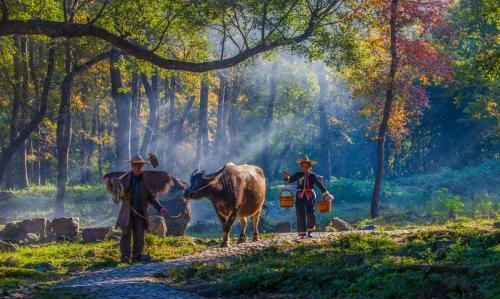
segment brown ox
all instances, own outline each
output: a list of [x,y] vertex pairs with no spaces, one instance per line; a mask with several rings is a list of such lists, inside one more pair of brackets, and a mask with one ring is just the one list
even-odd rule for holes
[[191,176],[190,181],[190,185],[184,192],[184,196],[189,199],[198,199],[206,197],[212,202],[216,212],[222,223],[222,228],[224,233],[224,237],[221,246],[225,247],[229,245],[229,234],[236,217],[239,217],[241,222],[241,233],[237,243],[242,243],[246,241],[245,231],[247,223],[247,217],[252,216],[254,229],[253,241],[259,240],[258,227],[259,219],[265,198],[266,185],[263,170],[257,166],[247,165],[239,165],[229,162],[225,166],[213,173],[207,174],[203,171],[194,171]]

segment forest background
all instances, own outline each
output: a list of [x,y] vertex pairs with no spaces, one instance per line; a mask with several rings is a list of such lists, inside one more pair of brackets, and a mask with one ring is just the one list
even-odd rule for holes
[[[429,1],[202,1],[195,5],[189,1],[34,1],[1,1],[2,17],[0,24],[0,185],[16,196],[3,202],[3,216],[18,218],[40,215],[78,215],[89,225],[111,223],[115,212],[101,185],[101,176],[108,171],[128,169],[125,161],[132,155],[154,153],[160,158],[160,168],[186,181],[195,168],[215,170],[228,161],[258,165],[264,169],[269,184],[268,201],[271,207],[276,203],[282,171],[296,169],[296,158],[306,155],[319,162],[314,171],[321,175],[336,197],[342,213],[342,203],[356,207],[345,212],[346,216],[367,217],[372,202],[371,216],[377,217],[381,208],[418,209],[429,206],[429,200],[442,198],[443,211],[447,212],[457,199],[470,204],[469,213],[498,209],[499,132],[498,79],[498,9],[492,0]],[[383,175],[389,182],[382,187]],[[380,179],[373,189],[373,178]]]

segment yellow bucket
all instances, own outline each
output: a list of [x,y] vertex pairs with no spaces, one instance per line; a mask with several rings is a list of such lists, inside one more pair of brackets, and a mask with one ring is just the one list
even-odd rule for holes
[[322,213],[327,213],[331,211],[332,207],[332,201],[325,199],[325,197],[323,194],[320,199],[317,203],[317,207],[319,212]]
[[279,198],[280,198],[280,207],[283,208],[293,208],[294,206],[294,196],[292,192],[288,189],[284,189],[282,190],[281,190]]

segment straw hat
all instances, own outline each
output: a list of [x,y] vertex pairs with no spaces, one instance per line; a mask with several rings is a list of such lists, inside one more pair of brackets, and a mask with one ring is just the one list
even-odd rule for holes
[[125,163],[138,164],[150,163],[150,162],[143,159],[141,155],[136,155],[132,157],[132,159],[128,161],[124,161]]
[[304,163],[309,163],[312,167],[312,165],[316,165],[317,163],[316,161],[310,160],[308,156],[306,154],[303,159],[299,159],[295,161],[299,164]]

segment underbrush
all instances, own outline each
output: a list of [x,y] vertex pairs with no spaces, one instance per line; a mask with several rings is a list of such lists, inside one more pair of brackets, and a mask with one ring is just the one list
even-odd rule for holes
[[[65,277],[71,267],[76,268],[80,267],[84,271],[88,271],[106,267],[114,267],[126,265],[120,263],[119,241],[104,241],[99,243],[88,244],[69,242],[60,242],[41,245],[22,246],[15,252],[0,252],[0,288],[10,288],[28,285],[35,283],[54,281]],[[206,248],[211,240],[205,239],[197,239],[190,237],[169,237],[161,238],[148,234],[146,238],[144,253],[150,255],[155,260],[164,261],[192,254]]]
[[282,247],[273,247],[260,252],[251,253],[234,262],[204,263],[196,263],[186,269],[172,272],[172,279],[182,287],[197,291],[202,295],[209,296],[286,296],[314,298],[357,298],[361,297],[380,298],[493,298],[500,293],[500,278],[497,271],[500,264],[500,233],[488,227],[468,225],[450,225],[425,229],[423,231],[401,236],[378,233],[343,235],[328,243],[309,245],[305,244],[293,249]]

